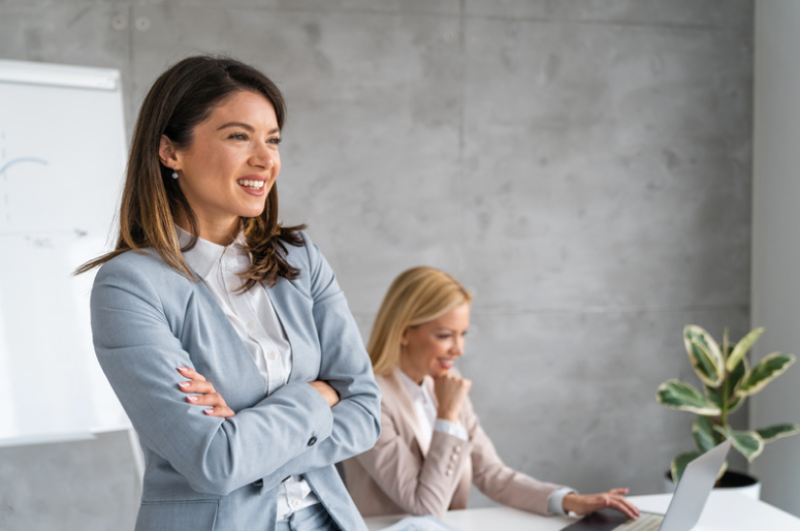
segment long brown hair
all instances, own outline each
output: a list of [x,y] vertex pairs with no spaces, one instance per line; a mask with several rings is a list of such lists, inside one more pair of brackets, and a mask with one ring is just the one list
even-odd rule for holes
[[401,351],[401,339],[404,332],[408,327],[415,327],[437,318],[463,303],[472,302],[472,294],[450,275],[432,267],[420,266],[405,270],[393,281],[383,300],[375,320],[367,346],[375,375],[388,375],[399,362]]
[[[264,96],[273,105],[279,128],[283,129],[286,113],[286,105],[280,90],[268,77],[253,67],[228,57],[195,56],[184,59],[167,70],[157,79],[143,102],[133,135],[119,215],[120,233],[114,250],[82,265],[75,273],[80,274],[100,265],[129,250],[143,253],[145,248],[155,250],[164,262],[189,278],[197,279],[183,258],[182,251],[191,249],[197,241],[197,220],[187,200],[176,181],[171,178],[172,170],[163,165],[159,158],[159,145],[163,134],[180,150],[191,146],[194,127],[206,119],[225,98],[239,91],[251,91]],[[295,279],[301,272],[286,261],[286,244],[301,246],[306,244],[300,231],[306,226],[283,227],[278,220],[278,192],[275,183],[268,195],[265,208],[260,216],[242,219],[247,248],[253,258],[250,268],[241,275],[245,282],[243,289],[248,290],[258,283],[273,285],[279,277]],[[181,250],[174,226],[174,219],[179,209],[185,215],[195,238]]]

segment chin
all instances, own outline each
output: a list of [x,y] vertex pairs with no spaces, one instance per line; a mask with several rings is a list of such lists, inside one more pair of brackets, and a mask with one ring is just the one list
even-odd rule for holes
[[431,371],[430,376],[436,378],[434,377],[442,376],[446,375],[450,373],[451,368],[447,368],[437,367],[435,369]]

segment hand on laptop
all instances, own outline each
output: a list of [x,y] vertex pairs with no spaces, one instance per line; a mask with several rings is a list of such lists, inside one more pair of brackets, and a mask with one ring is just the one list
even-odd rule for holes
[[579,515],[585,515],[601,509],[610,508],[618,511],[633,519],[638,517],[640,513],[637,507],[627,500],[624,495],[628,492],[628,488],[622,488],[618,489],[612,489],[607,492],[595,494],[584,494],[584,495],[572,493],[566,495],[563,499],[563,509],[568,512],[573,512]]

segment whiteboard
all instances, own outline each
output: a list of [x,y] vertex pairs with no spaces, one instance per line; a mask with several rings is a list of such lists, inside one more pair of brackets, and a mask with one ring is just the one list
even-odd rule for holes
[[92,433],[130,428],[129,422],[95,359],[90,328],[89,297],[94,271],[75,277],[71,273],[81,264],[109,250],[116,233],[115,218],[124,176],[126,154],[120,73],[116,70],[0,60],[0,446],[92,438]]

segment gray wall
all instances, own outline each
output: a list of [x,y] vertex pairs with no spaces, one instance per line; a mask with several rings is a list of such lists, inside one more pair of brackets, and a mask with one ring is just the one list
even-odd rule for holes
[[[800,83],[797,54],[800,43],[800,3],[793,0],[756,2],[755,112],[753,188],[753,234],[752,321],[754,325],[766,327],[766,333],[756,346],[755,352],[761,357],[775,350],[800,354],[800,328],[796,325],[800,314],[800,284],[796,281],[800,270],[800,248],[797,242],[797,228],[800,224],[800,210],[796,207],[800,189],[797,170],[800,165],[800,151],[797,144],[800,137],[800,117],[797,112]],[[800,517],[800,436],[771,443],[754,464],[753,471],[763,482],[763,499]],[[773,424],[789,422],[800,423],[800,366],[795,365],[751,401],[750,418],[753,429]]]
[[[280,186],[283,216],[288,223],[305,222],[337,272],[365,336],[390,279],[407,267],[426,263],[450,271],[476,292],[470,341],[461,369],[474,380],[472,396],[487,431],[508,463],[530,474],[588,491],[628,485],[637,494],[655,492],[672,455],[691,448],[690,416],[655,405],[654,390],[666,378],[692,376],[680,337],[684,323],[697,323],[720,335],[725,325],[738,338],[749,326],[753,2],[749,1],[645,0],[460,0],[419,1],[317,0],[209,0],[116,2],[0,0],[0,58],[119,67],[125,79],[130,118],[157,74],[179,58],[198,52],[226,52],[261,66],[286,90],[290,109]],[[0,450],[0,527],[6,530],[131,528],[135,486],[125,437],[106,436],[95,442]],[[43,470],[38,464],[55,456],[60,465]]]

